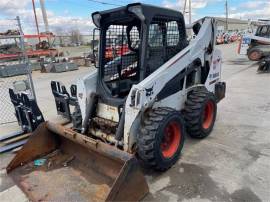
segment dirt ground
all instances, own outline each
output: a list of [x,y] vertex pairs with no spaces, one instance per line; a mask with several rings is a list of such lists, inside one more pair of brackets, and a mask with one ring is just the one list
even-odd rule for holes
[[[150,188],[150,192],[142,201],[257,201],[269,201],[270,199],[270,128],[270,74],[257,74],[256,71],[258,64],[249,61],[244,57],[240,57],[236,52],[237,48],[236,44],[217,46],[223,51],[223,72],[222,77],[227,83],[227,91],[226,98],[218,104],[218,111],[216,123],[212,134],[207,138],[203,140],[195,140],[187,137],[185,145],[180,159],[171,169],[164,173],[160,173],[145,171],[145,175]],[[41,74],[34,71],[33,76],[39,105],[46,119],[55,118],[56,110],[55,111],[54,101],[49,88],[50,80],[60,80],[68,85],[75,82],[76,78],[84,75],[94,68],[81,67],[78,71],[58,74]],[[15,154],[9,153],[0,155],[0,163],[1,167],[0,176],[0,200],[4,202],[27,201],[27,199],[21,191],[13,183],[5,173],[5,166]]]

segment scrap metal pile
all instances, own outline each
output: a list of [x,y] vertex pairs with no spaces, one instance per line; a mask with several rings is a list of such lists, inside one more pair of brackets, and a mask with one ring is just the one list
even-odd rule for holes
[[20,35],[20,34],[19,30],[8,30],[5,32],[0,32],[0,36],[4,36],[3,35],[5,36],[10,35],[8,36],[13,35]]
[[227,44],[232,43],[241,39],[241,33],[235,32],[226,32],[224,33],[219,33],[216,38],[216,43],[217,45],[222,44]]
[[40,42],[36,44],[36,49],[39,50],[39,49],[48,50],[50,47],[50,45],[48,41],[43,40],[43,41]]
[[4,44],[0,45],[0,54],[13,54],[20,53],[21,51],[17,44],[13,43],[11,44]]

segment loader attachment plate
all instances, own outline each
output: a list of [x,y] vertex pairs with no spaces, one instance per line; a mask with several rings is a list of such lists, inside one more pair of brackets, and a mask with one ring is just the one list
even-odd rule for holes
[[31,201],[138,201],[148,193],[148,186],[137,162],[134,156],[102,142],[85,136],[63,127],[52,123],[47,122],[40,125],[27,142],[7,167],[7,171],[14,181],[26,194]]

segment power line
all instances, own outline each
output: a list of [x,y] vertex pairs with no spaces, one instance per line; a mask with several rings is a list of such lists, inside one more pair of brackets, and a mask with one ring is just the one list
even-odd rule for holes
[[191,1],[192,0],[189,0],[189,24],[193,23],[192,22],[192,14],[191,11],[192,13]]
[[116,4],[104,2],[105,1],[91,0],[87,0],[95,3],[97,3],[105,5],[118,6],[124,6],[122,5]]
[[226,31],[228,31],[228,1],[226,0],[225,4],[226,18]]

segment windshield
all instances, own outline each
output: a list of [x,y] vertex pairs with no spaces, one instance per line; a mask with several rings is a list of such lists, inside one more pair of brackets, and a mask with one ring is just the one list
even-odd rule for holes
[[139,32],[140,28],[139,24],[129,23],[133,25],[116,25],[114,24],[109,26],[105,33],[106,37],[105,43],[103,46],[104,50],[102,56],[103,54],[102,74],[103,80],[107,86],[111,91],[113,95],[118,95],[123,94],[124,97],[126,93],[125,91],[129,92],[130,87],[135,83],[137,83],[139,78],[139,67],[138,69],[139,61],[139,54],[140,36]]

